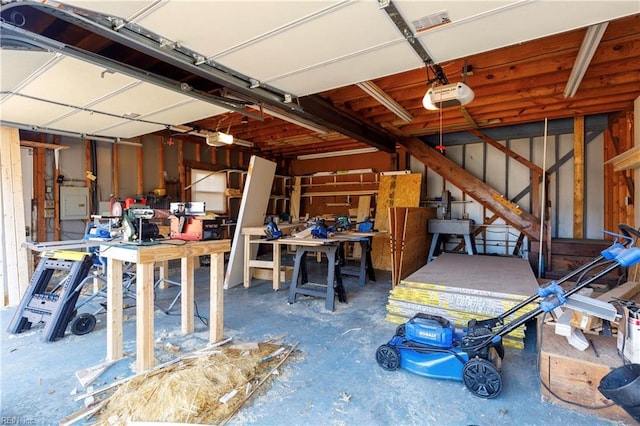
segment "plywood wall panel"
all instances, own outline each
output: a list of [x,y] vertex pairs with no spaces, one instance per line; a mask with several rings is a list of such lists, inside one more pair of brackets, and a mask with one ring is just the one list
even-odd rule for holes
[[[374,227],[380,231],[389,231],[389,225],[388,220],[390,207],[418,207],[420,202],[420,193],[422,178],[422,174],[406,174],[400,175],[381,176],[380,180]],[[382,235],[374,236],[372,250],[372,261],[375,269],[388,270],[392,270],[391,244],[388,235]]]

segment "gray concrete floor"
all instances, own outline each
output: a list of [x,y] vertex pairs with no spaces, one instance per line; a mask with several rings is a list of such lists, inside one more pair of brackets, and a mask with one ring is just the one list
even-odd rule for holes
[[[461,382],[429,379],[400,370],[393,372],[383,371],[375,362],[375,350],[393,336],[396,325],[385,321],[385,307],[390,287],[390,274],[378,271],[378,281],[359,288],[355,277],[345,277],[348,304],[337,303],[334,313],[324,309],[324,299],[303,297],[289,306],[287,290],[273,291],[270,282],[255,280],[250,290],[239,286],[225,291],[225,335],[237,340],[257,342],[285,334],[285,343],[298,343],[299,355],[287,362],[269,388],[258,393],[231,421],[232,425],[492,425],[612,425],[610,421],[542,401],[536,363],[535,335],[529,336],[525,350],[507,349],[502,374],[504,385],[501,395],[495,399],[484,400],[472,395]],[[105,314],[97,315],[99,321],[94,331],[84,336],[67,335],[54,343],[42,342],[39,327],[17,335],[7,334],[6,329],[15,309],[1,310],[1,406],[0,424],[57,424],[59,419],[83,407],[82,401],[75,401],[74,391],[83,391],[73,373],[104,361],[106,346]],[[160,363],[177,355],[164,349],[167,342],[180,347],[182,351],[199,349],[207,344],[208,328],[196,318],[196,333],[186,336],[180,335],[179,305],[169,315],[157,308],[155,315],[156,357]],[[200,268],[196,274],[196,297],[198,314],[208,318],[208,268]],[[130,368],[134,358],[125,358],[110,368],[93,385],[98,388],[133,374]],[[125,309],[124,343],[126,353],[135,354],[135,308]],[[157,306],[167,307],[177,292],[177,287],[157,291]]]

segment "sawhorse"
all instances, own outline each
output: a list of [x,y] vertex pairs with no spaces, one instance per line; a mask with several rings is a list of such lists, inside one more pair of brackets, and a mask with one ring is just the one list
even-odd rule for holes
[[[335,296],[337,291],[344,291],[340,267],[337,261],[337,251],[340,246],[339,242],[319,245],[297,245],[296,250],[293,273],[289,291],[289,297],[288,301],[290,304],[295,303],[297,295],[306,295],[326,298],[325,305],[326,309],[333,311],[335,304]],[[326,284],[308,282],[306,263],[306,256],[307,252],[318,252],[325,253],[328,261],[328,266]],[[335,279],[337,289],[333,287]],[[346,304],[346,295],[344,295],[344,301]]]

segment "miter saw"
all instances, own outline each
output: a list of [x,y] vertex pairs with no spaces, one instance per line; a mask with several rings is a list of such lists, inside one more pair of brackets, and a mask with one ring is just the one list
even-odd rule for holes
[[222,224],[223,218],[220,216],[207,216],[204,202],[176,202],[170,204],[170,214],[169,218],[171,222],[170,233],[170,238],[190,241],[211,240],[223,239]]

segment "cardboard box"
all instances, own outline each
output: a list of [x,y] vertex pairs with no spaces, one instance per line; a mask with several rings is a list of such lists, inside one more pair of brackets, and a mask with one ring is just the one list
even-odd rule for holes
[[[623,318],[619,327],[618,326],[617,345],[617,349],[621,354],[624,346],[624,356],[630,363],[640,363],[640,309],[623,307]],[[622,325],[625,318],[626,320],[626,327]]]
[[584,331],[588,331],[602,326],[602,319],[586,314],[576,311],[572,311],[570,323],[572,327],[578,328]]

